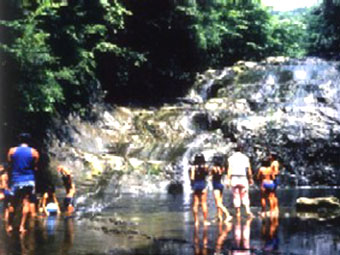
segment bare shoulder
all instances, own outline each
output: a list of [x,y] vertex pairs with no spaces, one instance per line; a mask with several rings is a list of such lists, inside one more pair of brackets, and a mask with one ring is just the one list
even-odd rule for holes
[[39,157],[39,153],[37,149],[33,148],[31,148],[33,156],[38,157]]
[[16,152],[17,147],[11,147],[8,152],[8,154],[14,154],[15,150]]

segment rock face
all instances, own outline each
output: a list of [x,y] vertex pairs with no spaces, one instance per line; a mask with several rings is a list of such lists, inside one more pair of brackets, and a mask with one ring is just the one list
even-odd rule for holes
[[261,160],[271,151],[275,151],[279,156],[281,176],[281,185],[338,185],[340,181],[339,167],[340,135],[340,85],[339,64],[312,58],[297,60],[280,57],[268,59],[258,63],[252,62],[240,62],[232,67],[227,67],[222,70],[210,70],[197,76],[197,80],[192,89],[185,98],[179,98],[177,104],[148,109],[106,106],[100,103],[93,106],[93,121],[83,121],[76,116],[69,116],[65,122],[56,124],[49,135],[51,169],[55,169],[57,164],[62,163],[70,167],[73,171],[77,185],[85,192],[101,193],[130,192],[175,192],[190,189],[187,173],[189,164],[195,153],[202,152],[209,162],[215,154],[221,154],[225,157],[229,156],[236,142],[241,140],[246,146],[246,152],[251,158],[252,166],[255,171],[260,167]]

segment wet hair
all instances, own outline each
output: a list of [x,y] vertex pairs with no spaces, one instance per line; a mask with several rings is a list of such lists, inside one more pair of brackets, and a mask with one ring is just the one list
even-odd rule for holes
[[198,165],[199,164],[205,164],[205,158],[203,154],[199,153],[200,154],[196,154],[194,160],[194,164]]
[[243,143],[239,142],[237,142],[235,149],[237,151],[242,152],[244,150],[244,146]]
[[31,135],[28,133],[21,133],[18,135],[18,139],[19,143],[30,143],[31,139]]
[[224,159],[223,155],[214,155],[212,161],[215,166],[218,166],[222,167],[223,166],[225,162],[224,163]]
[[278,156],[276,152],[272,151],[271,151],[269,155],[271,158],[276,159],[277,159]]
[[268,159],[262,159],[261,162],[261,166],[268,167],[270,166],[270,160]]
[[[0,163],[0,173],[3,173],[7,171],[8,169],[8,163],[7,162],[4,162]],[[2,171],[1,169],[2,167]]]
[[47,187],[47,192],[51,194],[55,193],[55,188],[53,184],[49,184]]

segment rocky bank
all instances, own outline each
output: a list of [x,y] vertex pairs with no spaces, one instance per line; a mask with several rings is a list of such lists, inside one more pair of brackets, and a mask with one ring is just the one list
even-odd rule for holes
[[208,70],[204,73],[197,75],[197,80],[188,95],[172,105],[166,104],[160,107],[141,108],[133,107],[109,106],[100,103],[93,105],[92,121],[85,121],[73,114],[63,121],[57,121],[49,134],[50,169],[55,168],[57,164],[62,163],[72,169],[75,181],[82,193],[100,194],[105,193],[116,195],[122,192],[135,193],[172,192],[185,190],[188,186],[186,172],[190,161],[196,152],[202,152],[209,161],[215,153],[226,157],[231,153],[236,140],[242,140],[246,145],[246,152],[251,158],[254,171],[260,166],[261,160],[271,151],[277,152],[281,165],[281,185],[338,185],[340,181],[339,169],[340,135],[340,95],[339,62],[328,62],[315,58],[295,60],[283,57],[267,58],[261,62],[239,62],[231,67],[227,67],[222,70]]

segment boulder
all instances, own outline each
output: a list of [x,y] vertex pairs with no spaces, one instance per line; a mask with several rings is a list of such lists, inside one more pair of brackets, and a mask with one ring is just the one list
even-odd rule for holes
[[330,197],[319,197],[313,198],[301,197],[296,200],[296,207],[297,211],[335,211],[340,209],[340,202],[338,198],[332,196]]

